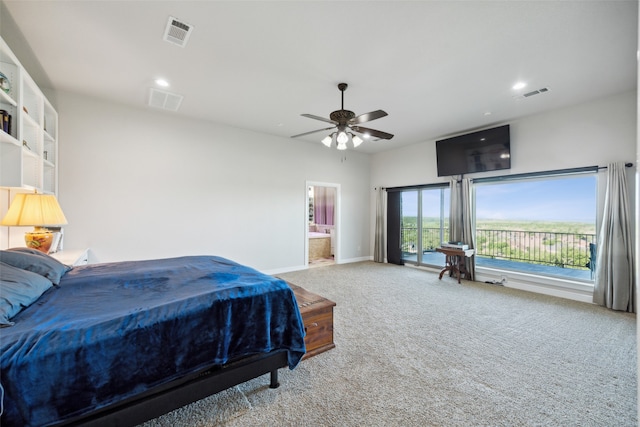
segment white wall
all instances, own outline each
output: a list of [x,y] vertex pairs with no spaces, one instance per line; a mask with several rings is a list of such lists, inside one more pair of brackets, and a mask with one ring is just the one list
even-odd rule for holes
[[69,222],[65,229],[65,248],[90,248],[92,261],[103,262],[200,254],[220,255],[257,268],[274,272],[304,268],[305,255],[306,180],[341,184],[341,261],[345,262],[369,255],[369,156],[349,151],[345,162],[337,151],[298,140],[276,137],[185,118],[151,109],[136,109],[71,93],[58,92],[56,106],[60,117],[59,200]]
[[[551,111],[510,122],[512,162],[510,170],[493,172],[494,175],[501,175],[598,165],[605,166],[610,161],[623,161],[634,162],[636,155],[636,92],[634,91],[567,108]],[[379,153],[372,156],[371,178],[373,186],[381,185],[387,187],[443,182],[448,181],[447,177],[437,177],[435,146],[435,139],[395,150]],[[489,173],[467,175],[471,177],[490,176]]]
[[[634,210],[632,217],[637,217],[635,210],[637,152],[637,95],[634,91],[567,108],[551,111],[510,122],[511,128],[511,142],[512,166],[509,171],[495,171],[492,175],[502,175],[590,166],[605,166],[610,162],[624,161],[634,163],[634,168],[628,168],[630,205]],[[371,188],[370,232],[373,237],[375,223],[375,194],[372,187],[391,187],[445,182],[448,178],[437,178],[435,141],[431,140],[399,149],[372,155]],[[602,208],[607,173],[601,170],[599,182],[599,204]],[[540,283],[541,292],[567,297],[565,292],[550,291],[547,283]],[[491,175],[486,174],[469,174],[470,178]],[[370,250],[372,254],[374,242],[372,237]]]

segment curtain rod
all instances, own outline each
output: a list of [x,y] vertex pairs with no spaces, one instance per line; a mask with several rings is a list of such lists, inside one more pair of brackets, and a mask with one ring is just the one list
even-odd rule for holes
[[[607,169],[607,166],[595,166],[591,166],[576,168],[572,168],[526,173],[495,176],[483,178],[473,178],[471,181],[481,183],[486,182],[506,180],[527,178],[548,176],[555,175],[574,174],[600,170],[601,169]],[[634,163],[625,163],[625,167],[631,167]],[[460,180],[456,181],[460,183]]]
[[[632,167],[633,165],[633,163],[629,162],[627,163],[625,163],[625,167]],[[598,170],[602,169],[606,169],[609,167],[607,166],[598,166],[597,168]]]
[[[541,176],[550,174],[557,175],[555,174],[577,173],[595,170],[607,169],[609,166],[588,166],[590,167],[572,168],[538,172],[534,172],[510,175],[505,175],[482,178],[475,178],[471,181],[495,180],[506,179]],[[383,190],[406,190],[430,187],[439,187],[449,185],[446,183],[436,183],[432,184],[427,184],[406,186],[386,188],[387,187],[379,187]],[[625,163],[625,167],[632,167],[634,163],[629,162]],[[374,187],[374,190],[378,190],[378,187]],[[460,183],[460,180],[456,181]]]

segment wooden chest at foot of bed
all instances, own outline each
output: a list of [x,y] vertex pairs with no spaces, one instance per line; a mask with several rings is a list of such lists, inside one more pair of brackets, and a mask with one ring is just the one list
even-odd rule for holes
[[294,292],[303,321],[306,333],[305,344],[307,352],[302,360],[311,357],[315,355],[331,349],[335,347],[333,340],[333,308],[336,304],[334,302],[316,294],[310,292],[294,284],[288,283]]

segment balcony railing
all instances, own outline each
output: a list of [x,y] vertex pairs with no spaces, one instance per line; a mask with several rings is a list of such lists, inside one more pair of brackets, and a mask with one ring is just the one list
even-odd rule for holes
[[[486,230],[476,230],[476,256],[489,258],[555,266],[564,268],[587,269],[591,256],[590,244],[596,244],[596,238],[595,234],[500,230]],[[435,250],[444,240],[448,240],[448,229],[443,229],[441,234],[440,228],[423,228],[422,233],[422,247],[424,252]],[[408,255],[417,253],[418,247],[418,230],[414,226],[401,229],[401,245],[402,252]]]

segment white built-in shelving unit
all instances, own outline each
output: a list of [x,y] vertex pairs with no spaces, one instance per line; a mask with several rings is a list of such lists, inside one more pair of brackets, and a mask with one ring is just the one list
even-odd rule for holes
[[4,40],[0,37],[0,70],[9,80],[12,86],[8,94],[0,89],[0,110],[5,110],[11,117],[11,130],[5,133],[0,125],[0,187],[9,188],[19,188],[27,190],[36,190],[43,193],[57,194],[58,184],[57,176],[58,142],[58,114],[18,60]]

